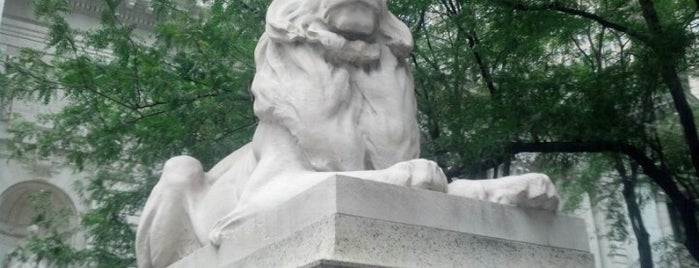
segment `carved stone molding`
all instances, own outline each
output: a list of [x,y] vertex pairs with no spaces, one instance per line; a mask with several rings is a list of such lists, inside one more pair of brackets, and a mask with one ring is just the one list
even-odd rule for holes
[[[134,24],[141,28],[148,28],[152,27],[154,23],[153,15],[153,11],[150,0],[127,0],[117,7],[117,16],[123,23]],[[103,1],[87,0],[69,0],[69,4],[73,7],[75,12],[94,17],[99,17],[102,11],[107,7]]]

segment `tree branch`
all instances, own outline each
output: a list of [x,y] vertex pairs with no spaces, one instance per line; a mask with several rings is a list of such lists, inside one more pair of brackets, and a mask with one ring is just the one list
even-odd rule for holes
[[[494,84],[493,80],[488,68],[479,52],[477,51],[480,41],[476,32],[472,27],[467,34],[468,43],[474,57],[478,66],[480,73],[492,97],[497,100],[499,97],[498,91]],[[460,25],[458,29],[461,29]]]
[[546,10],[555,11],[592,20],[604,26],[626,34],[646,44],[650,44],[650,38],[641,32],[637,32],[630,28],[620,24],[608,20],[596,14],[585,11],[567,7],[563,4],[559,2],[555,2],[547,4],[537,5],[529,5],[519,2],[516,0],[496,0],[496,2],[514,9],[524,11],[542,11]]
[[657,167],[652,159],[648,157],[640,150],[634,146],[620,142],[596,141],[598,142],[537,142],[533,143],[513,142],[508,145],[508,150],[513,154],[525,152],[554,153],[590,153],[613,152],[621,153],[628,156],[641,166],[645,174],[654,180],[674,202],[685,204],[691,202],[686,197],[679,189],[668,173]]

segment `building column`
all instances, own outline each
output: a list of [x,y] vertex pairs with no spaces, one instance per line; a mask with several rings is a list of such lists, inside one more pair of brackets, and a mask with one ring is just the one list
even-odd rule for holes
[[4,17],[4,12],[3,14],[4,10],[5,0],[0,0],[0,26],[2,22],[2,18]]
[[[4,17],[4,10],[5,0],[0,0],[0,30],[2,27],[2,20]],[[2,56],[4,54],[5,50],[5,46],[2,41],[1,39],[0,41],[0,56]],[[0,66],[0,72],[4,72],[4,66]]]

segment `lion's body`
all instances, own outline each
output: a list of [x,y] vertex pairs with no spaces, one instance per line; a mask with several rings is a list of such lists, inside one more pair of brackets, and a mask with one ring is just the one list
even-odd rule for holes
[[409,29],[386,9],[385,0],[274,0],[268,9],[265,34],[261,37],[255,52],[256,73],[251,89],[255,97],[254,112],[260,120],[252,141],[228,156],[206,173],[198,160],[187,156],[174,157],[165,163],[161,177],[146,203],[138,226],[136,248],[139,267],[165,267],[209,242],[218,245],[242,225],[260,212],[277,206],[325,179],[338,174],[415,188],[425,189],[500,203],[555,209],[558,201],[554,187],[546,175],[534,174],[497,180],[457,181],[448,186],[446,177],[437,164],[429,160],[419,159],[419,139],[413,81],[405,60],[412,48],[412,38]]
[[[214,224],[233,210],[240,209],[253,202],[258,210],[260,202],[270,207],[274,205],[269,196],[259,196],[260,192],[272,192],[264,189],[282,185],[302,190],[318,181],[306,178],[307,183],[299,182],[305,176],[297,175],[305,171],[316,172],[336,172],[384,169],[399,162],[417,158],[419,153],[419,134],[416,119],[416,106],[410,73],[403,60],[395,57],[386,46],[382,48],[380,60],[367,69],[363,66],[339,65],[327,61],[322,54],[318,54],[318,45],[299,43],[276,43],[263,36],[257,48],[256,61],[258,69],[252,88],[255,95],[255,113],[261,120],[252,142],[232,154],[208,173],[208,179],[213,184],[200,206],[214,209],[201,210],[205,219],[196,228],[199,239],[204,241]],[[219,204],[224,195],[230,201],[237,199],[235,203]],[[276,196],[280,202],[292,196]],[[290,195],[297,191],[285,191]]]
[[[140,267],[164,266],[210,241],[217,245],[226,234],[258,212],[278,205],[319,182],[336,174],[342,174],[400,185],[446,191],[446,178],[433,161],[415,160],[419,154],[419,131],[416,119],[416,105],[412,77],[404,60],[412,48],[412,38],[407,27],[387,10],[384,0],[275,0],[268,9],[266,30],[255,49],[256,73],[252,86],[255,98],[254,111],[260,121],[251,142],[228,156],[205,174],[196,159],[184,156],[172,158],[166,162],[161,179],[154,189],[144,210],[136,237]],[[417,177],[413,176],[412,168],[419,171]]]
[[251,142],[231,154],[206,173],[202,169],[201,163],[192,157],[184,156],[174,157],[165,163],[162,176],[146,203],[137,232],[137,255],[140,267],[164,267],[210,242],[216,245],[257,213],[277,206],[323,180],[338,174],[410,187],[447,192],[447,179],[435,162],[417,158],[419,154],[419,133],[413,81],[405,60],[412,48],[412,38],[409,29],[387,10],[385,0],[274,0],[268,9],[265,35],[261,37],[255,52],[257,71],[251,88],[255,97],[254,112],[260,121]]

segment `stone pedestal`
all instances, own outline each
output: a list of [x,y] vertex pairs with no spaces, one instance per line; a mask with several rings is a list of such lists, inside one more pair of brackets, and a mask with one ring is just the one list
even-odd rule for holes
[[584,222],[579,219],[543,211],[522,209],[477,201],[424,190],[418,190],[342,176],[337,176],[320,183],[277,208],[262,213],[241,227],[218,248],[208,245],[170,267],[509,267],[594,267],[593,257],[589,252]]

